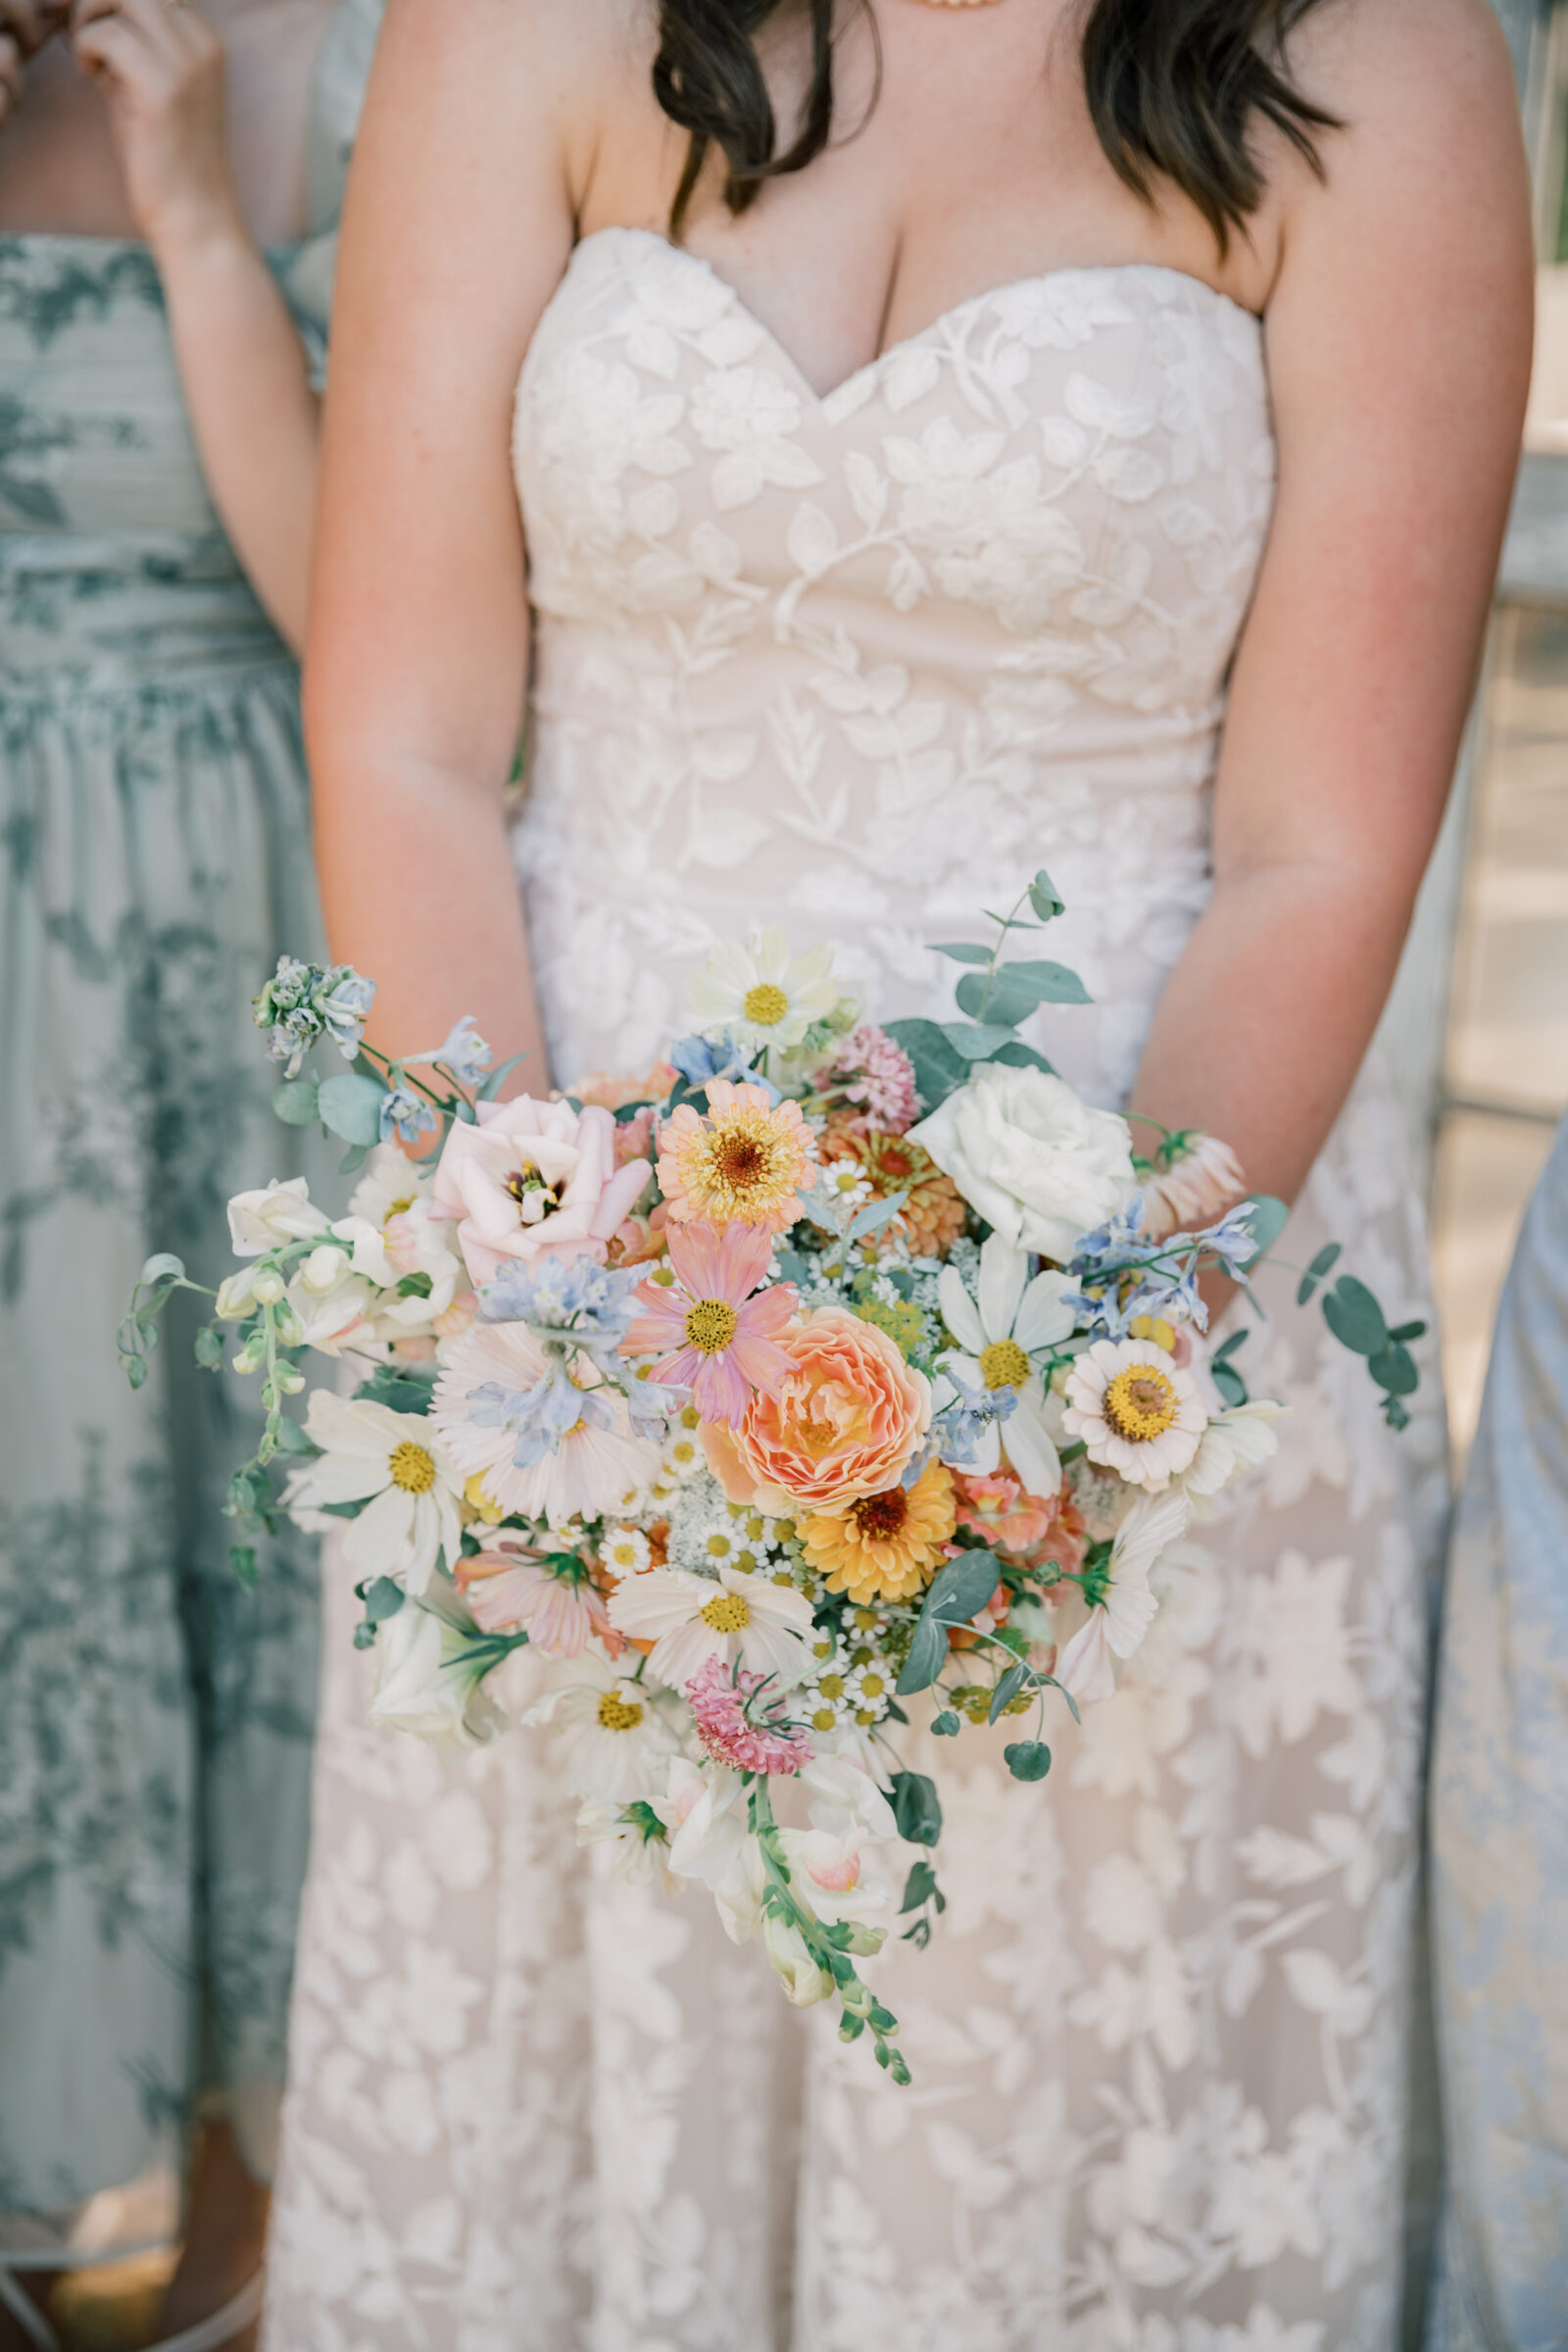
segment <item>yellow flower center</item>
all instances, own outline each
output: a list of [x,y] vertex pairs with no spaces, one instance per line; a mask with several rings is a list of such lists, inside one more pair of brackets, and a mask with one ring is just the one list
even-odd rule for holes
[[494,1498],[487,1488],[484,1473],[474,1473],[465,1482],[464,1498],[483,1523],[497,1526],[505,1517],[505,1510]]
[[502,1189],[512,1197],[521,1209],[530,1202],[535,1204],[535,1216],[524,1221],[536,1221],[554,1212],[561,1204],[562,1184],[551,1184],[533,1161],[523,1155],[517,1168],[502,1177]]
[[601,1696],[597,1710],[598,1721],[604,1729],[613,1732],[627,1732],[635,1728],[642,1718],[644,1710],[641,1704],[628,1699],[613,1691],[608,1691]]
[[1122,1370],[1106,1387],[1102,1409],[1106,1422],[1117,1436],[1131,1443],[1148,1443],[1161,1436],[1177,1419],[1180,1404],[1174,1385],[1159,1368],[1151,1364],[1133,1364]]
[[1142,1315],[1134,1319],[1130,1327],[1130,1336],[1151,1342],[1169,1352],[1174,1350],[1176,1334],[1172,1326],[1162,1318]]
[[436,1473],[433,1456],[426,1448],[411,1441],[404,1441],[396,1446],[388,1459],[391,1481],[402,1490],[416,1494],[427,1493],[434,1486]]
[[843,1678],[835,1672],[821,1678],[818,1688],[822,1696],[832,1699],[842,1697],[845,1686]]
[[711,1355],[722,1353],[732,1342],[738,1325],[737,1309],[724,1300],[710,1298],[696,1303],[686,1317],[685,1334],[688,1343],[702,1353]]
[[383,1221],[383,1228],[394,1217],[408,1212],[416,1203],[417,1196],[409,1196],[396,1199],[390,1203]]
[[703,1606],[699,1612],[700,1619],[712,1630],[725,1634],[738,1632],[746,1628],[751,1620],[751,1608],[744,1596],[727,1592],[720,1593]]
[[981,1374],[988,1390],[995,1391],[1006,1388],[1019,1389],[1030,1379],[1031,1366],[1025,1350],[1013,1340],[1009,1338],[993,1343],[984,1349],[979,1359]]
[[836,1718],[832,1707],[824,1707],[816,1710],[811,1717],[811,1726],[820,1732],[830,1732],[835,1728]]
[[746,1018],[756,1025],[771,1027],[782,1021],[788,1010],[788,1000],[784,991],[775,984],[764,982],[752,986],[742,1003]]

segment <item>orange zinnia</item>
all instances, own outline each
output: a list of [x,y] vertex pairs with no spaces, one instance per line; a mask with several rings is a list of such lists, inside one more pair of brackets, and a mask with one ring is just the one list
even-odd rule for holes
[[830,1591],[847,1593],[858,1606],[880,1599],[903,1600],[922,1592],[942,1563],[956,1521],[953,1476],[943,1464],[934,1460],[909,1490],[897,1486],[858,1500],[839,1511],[819,1511],[801,1518],[797,1528],[808,1561],[825,1578]]

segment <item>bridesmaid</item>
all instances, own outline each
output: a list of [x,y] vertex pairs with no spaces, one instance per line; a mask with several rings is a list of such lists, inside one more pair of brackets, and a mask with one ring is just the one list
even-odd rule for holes
[[1568,1995],[1562,1958],[1568,1930],[1568,1844],[1563,1828],[1568,1750],[1568,1122],[1564,1122],[1528,1216],[1501,1304],[1480,1428],[1456,1520],[1446,1603],[1432,1797],[1433,1921],[1447,2167],[1440,2285],[1427,2352],[1528,2352],[1568,2342]]
[[0,1175],[0,2341],[52,2341],[36,2311],[57,2269],[172,2234],[185,2185],[187,2251],[162,2319],[167,2333],[234,2301],[226,2343],[255,2307],[305,1844],[317,1649],[308,1549],[273,1553],[254,1593],[232,1575],[222,1489],[252,1399],[191,1363],[189,1322],[171,1331],[146,1391],[131,1395],[115,1361],[114,1322],[147,1253],[173,1250],[209,1282],[225,1268],[227,1195],[299,1161],[299,1139],[275,1127],[248,1001],[282,950],[310,955],[318,927],[294,656],[303,632],[331,233],[379,0],[204,0],[198,11],[142,0],[0,0],[0,1066],[7,1072]]

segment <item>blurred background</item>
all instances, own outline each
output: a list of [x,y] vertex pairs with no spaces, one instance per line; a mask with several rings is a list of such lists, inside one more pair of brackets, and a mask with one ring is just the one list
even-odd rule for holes
[[1514,50],[1535,174],[1539,342],[1524,455],[1477,701],[1455,793],[1385,1030],[1431,1172],[1435,1266],[1457,1467],[1474,1433],[1496,1304],[1521,1216],[1568,1099],[1568,0],[1498,0]]

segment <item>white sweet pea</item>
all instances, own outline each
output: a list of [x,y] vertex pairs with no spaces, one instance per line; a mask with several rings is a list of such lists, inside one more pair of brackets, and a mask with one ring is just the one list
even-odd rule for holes
[[634,1885],[658,1886],[665,1894],[678,1891],[678,1883],[668,1868],[666,1843],[656,1835],[646,1838],[636,1819],[626,1819],[626,1807],[618,1802],[591,1799],[580,1806],[574,1823],[578,1845],[602,1845],[608,1849],[612,1872]]
[[1061,1080],[1031,1067],[987,1062],[910,1133],[1005,1242],[1064,1262],[1079,1239],[1124,1209],[1138,1190],[1127,1124],[1119,1115],[1091,1108]]
[[712,1894],[727,1936],[740,1944],[759,1932],[763,1879],[760,1845],[748,1830],[745,1787],[739,1775],[712,1763],[699,1767],[678,1756],[670,1764],[666,1797],[652,1800],[669,1835],[668,1867],[676,1878],[699,1882]]
[[[373,1298],[370,1286],[346,1273],[349,1261],[342,1250],[321,1249],[314,1252],[299,1276],[289,1284],[286,1297],[300,1334],[295,1344],[304,1344],[327,1355],[338,1355],[346,1345],[373,1337],[368,1317]],[[307,1280],[312,1265],[332,1257],[346,1272],[336,1282],[317,1288]]]
[[1149,1579],[1164,1551],[1184,1534],[1192,1515],[1191,1504],[1178,1489],[1139,1501],[1128,1512],[1116,1536],[1101,1594],[1092,1602],[1089,1619],[1063,1649],[1055,1669],[1056,1678],[1081,1705],[1095,1704],[1114,1694],[1116,1687],[1112,1658],[1127,1659],[1137,1650],[1153,1620],[1159,1603]]
[[322,1453],[292,1473],[283,1500],[304,1526],[323,1531],[332,1523],[318,1515],[324,1505],[363,1500],[367,1507],[343,1527],[342,1549],[346,1564],[362,1577],[388,1576],[401,1580],[416,1594],[425,1591],[443,1553],[450,1568],[460,1555],[462,1479],[429,1418],[399,1413],[368,1399],[348,1399],[319,1387],[311,1396],[305,1428]]
[[897,1836],[896,1820],[886,1797],[862,1763],[852,1755],[817,1755],[797,1774],[797,1783],[807,1793],[808,1818],[813,1829],[841,1836],[857,1828],[874,1839],[890,1839]]
[[428,1739],[452,1740],[466,1746],[482,1745],[507,1727],[505,1715],[480,1686],[487,1665],[460,1627],[410,1599],[378,1627],[376,1641],[377,1688],[368,1710],[368,1720],[378,1728],[404,1730]]
[[762,1938],[768,1959],[791,2004],[798,2006],[811,2005],[833,1995],[834,1981],[813,1956],[794,1921],[768,1914],[762,1921]]
[[1047,1500],[1060,1490],[1061,1470],[1048,1423],[1046,1392],[1031,1355],[1069,1338],[1074,1326],[1073,1311],[1062,1302],[1075,1286],[1070,1277],[1050,1269],[1028,1279],[1028,1254],[994,1232],[981,1248],[977,1304],[954,1265],[945,1265],[938,1281],[939,1301],[945,1325],[959,1347],[939,1358],[943,1367],[969,1389],[1015,1390],[1018,1401],[1006,1420],[985,1430],[969,1467],[979,1474],[996,1472],[1004,1455],[1028,1494]]
[[274,1179],[266,1188],[237,1194],[226,1205],[232,1247],[237,1257],[255,1257],[287,1243],[322,1235],[328,1231],[328,1218],[309,1199],[308,1179],[300,1176],[286,1181]]

